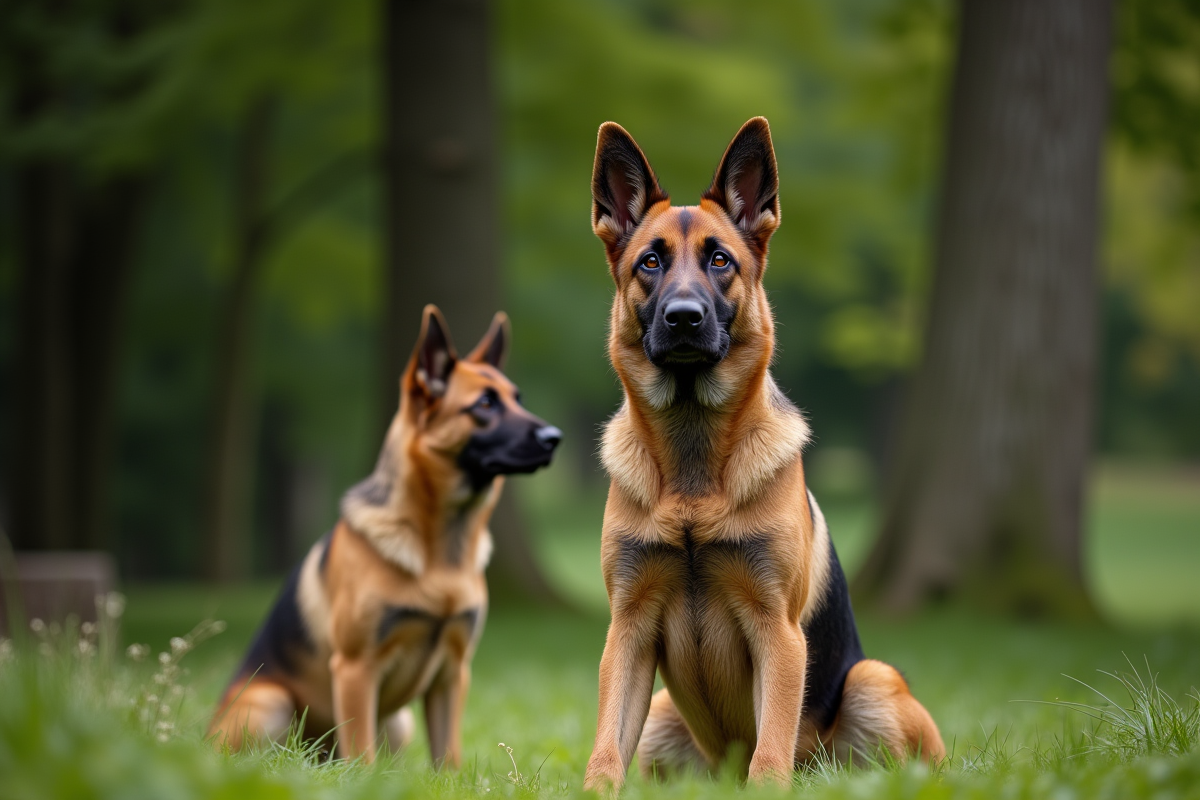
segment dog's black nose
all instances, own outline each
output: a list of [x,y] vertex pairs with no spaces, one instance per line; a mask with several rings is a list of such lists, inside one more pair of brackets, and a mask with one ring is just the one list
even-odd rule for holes
[[540,428],[535,432],[535,436],[538,442],[547,450],[553,450],[561,440],[562,436],[561,430],[554,426],[548,425]]
[[693,330],[699,328],[705,318],[705,308],[697,301],[680,299],[669,302],[664,309],[664,319],[671,328],[681,328]]

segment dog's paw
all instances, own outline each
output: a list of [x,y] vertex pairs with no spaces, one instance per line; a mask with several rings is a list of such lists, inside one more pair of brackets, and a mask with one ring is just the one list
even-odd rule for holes
[[594,792],[605,798],[613,798],[618,794],[622,786],[624,777],[619,768],[619,763],[610,763],[609,759],[598,758],[594,755],[586,770],[583,787],[585,790]]
[[788,763],[773,764],[764,759],[755,758],[750,764],[748,778],[750,784],[758,786],[769,785],[786,786],[790,785],[792,778],[792,765]]

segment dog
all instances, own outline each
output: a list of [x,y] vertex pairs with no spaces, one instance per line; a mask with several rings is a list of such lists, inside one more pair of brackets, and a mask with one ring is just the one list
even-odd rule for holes
[[216,746],[238,751],[249,739],[279,740],[302,713],[305,737],[336,736],[336,754],[373,761],[380,727],[393,752],[410,741],[415,723],[407,704],[421,696],[430,750],[435,765],[460,766],[460,723],[468,687],[470,662],[484,624],[488,601],[484,572],[493,549],[487,524],[508,474],[529,473],[549,464],[562,432],[523,409],[516,387],[500,372],[510,338],[507,316],[499,312],[479,345],[464,358],[458,358],[441,313],[432,305],[425,307],[418,342],[400,381],[401,398],[373,474],[344,493],[338,525],[314,545],[292,574],[223,697],[209,731]]
[[[715,768],[739,749],[751,758],[737,766],[753,781],[789,782],[794,768],[824,752],[844,761],[885,749],[899,759],[915,754],[933,762],[945,756],[938,728],[895,668],[863,656],[844,576],[820,508],[806,485],[802,454],[810,432],[805,418],[777,387],[769,370],[774,348],[773,318],[762,283],[770,238],[780,223],[777,164],[766,119],[750,119],[732,140],[698,206],[672,206],[641,149],[625,130],[611,121],[600,127],[592,179],[592,227],[603,243],[616,291],[610,319],[608,354],[624,389],[624,401],[602,434],[601,460],[612,480],[603,521],[601,562],[612,615],[599,672],[599,709],[595,746],[586,771],[585,788],[619,790],[635,751],[646,776]],[[656,668],[666,688],[652,695]]]

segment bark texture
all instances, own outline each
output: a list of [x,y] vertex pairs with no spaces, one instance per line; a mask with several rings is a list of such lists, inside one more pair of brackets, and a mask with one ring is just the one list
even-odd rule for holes
[[1001,613],[1072,616],[1092,614],[1081,566],[1082,497],[1092,429],[1097,350],[1099,166],[1107,113],[1108,65],[1113,7],[1107,0],[1008,0],[998,3],[964,0],[947,138],[948,148],[936,233],[935,274],[924,361],[910,384],[890,471],[883,530],[855,586],[861,598],[888,611],[902,613],[951,598]]
[[[399,378],[416,340],[423,307],[432,301],[445,313],[457,345],[465,350],[481,338],[501,302],[497,130],[492,80],[491,5],[487,0],[384,0],[385,24],[383,52],[385,127],[385,300],[382,349],[380,437],[397,409]],[[538,567],[513,496],[520,478],[509,482],[491,525],[497,546],[489,574],[497,599],[551,600],[556,596]]]
[[[109,476],[112,470],[114,399],[123,314],[149,183],[141,174],[88,175],[71,152],[48,152],[27,158],[15,167],[18,322],[14,390],[14,451],[9,459],[13,545],[19,549],[102,549],[109,544],[108,512]],[[12,111],[17,126],[36,124],[41,118],[61,116],[75,99],[43,49],[20,45],[21,69],[13,84]],[[119,8],[103,21],[121,39],[137,31],[136,20]],[[111,96],[118,97],[131,86],[111,87]],[[57,21],[64,11],[55,7],[49,17]],[[92,99],[97,105],[111,98],[105,95]]]

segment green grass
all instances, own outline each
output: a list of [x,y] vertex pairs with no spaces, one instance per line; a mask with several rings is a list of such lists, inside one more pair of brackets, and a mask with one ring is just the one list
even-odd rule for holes
[[[111,666],[98,654],[79,653],[77,638],[64,634],[28,643],[0,664],[0,797],[227,798],[566,797],[578,795],[594,732],[597,672],[606,624],[595,551],[601,496],[589,498],[551,491],[530,498],[551,571],[586,612],[496,611],[489,620],[474,666],[474,678],[464,722],[465,770],[452,774],[431,771],[423,738],[401,756],[370,767],[358,763],[322,762],[298,743],[232,757],[216,756],[202,741],[210,710],[272,598],[274,583],[236,587],[130,587],[122,628],[124,642],[148,642],[151,658],[134,664],[119,649]],[[852,772],[826,768],[799,774],[791,791],[737,788],[731,776],[683,779],[658,787],[633,777],[625,795],[634,798],[719,798],[736,791],[753,798],[793,794],[843,798],[1200,797],[1200,695],[1200,646],[1197,539],[1200,499],[1193,476],[1104,471],[1093,494],[1088,560],[1096,595],[1117,622],[1111,626],[1032,624],[946,613],[901,622],[865,617],[859,623],[868,654],[898,665],[938,722],[953,758],[934,774],[917,765]],[[827,514],[847,563],[862,559],[875,512],[867,504],[828,502]],[[226,621],[227,629],[210,641],[173,651],[169,642],[206,616]],[[165,668],[155,657],[172,652]]]
[[[606,625],[603,618],[527,611],[498,613],[490,620],[475,663],[473,688],[463,726],[467,768],[455,776],[429,771],[425,744],[419,741],[397,760],[371,768],[358,764],[322,763],[298,746],[228,758],[211,754],[201,740],[212,705],[271,595],[266,586],[241,590],[228,608],[229,630],[173,661],[182,671],[159,683],[163,669],[153,656],[139,665],[120,655],[114,669],[63,644],[46,656],[28,652],[0,668],[0,797],[477,797],[490,796],[555,797],[576,795],[591,746],[596,706],[596,670]],[[861,631],[870,653],[900,666],[941,727],[954,758],[936,775],[916,766],[847,774],[834,770],[797,776],[797,789],[824,797],[1040,797],[1068,790],[1070,795],[1200,797],[1200,768],[1193,683],[1200,672],[1200,632],[1185,630],[1142,631],[1021,624],[949,614],[901,623],[864,618]],[[131,590],[124,628],[127,637],[152,641],[156,652],[169,650],[165,621],[202,603],[208,589]],[[731,790],[730,779],[687,779],[657,788],[633,779],[628,797],[723,797]],[[1130,699],[1122,682],[1098,672],[1130,673],[1123,651],[1140,669],[1145,700]],[[1090,714],[1110,717],[1102,724],[1064,703],[1087,704]],[[1139,734],[1142,719],[1150,719],[1164,735]],[[163,742],[156,740],[162,718],[173,723]],[[1114,700],[1112,704],[1067,675],[1075,676]],[[746,796],[776,796],[778,791],[746,789]],[[172,697],[165,715],[156,703],[163,697]],[[1153,688],[1142,657],[1154,670]],[[1131,723],[1121,730],[1111,720]]]

